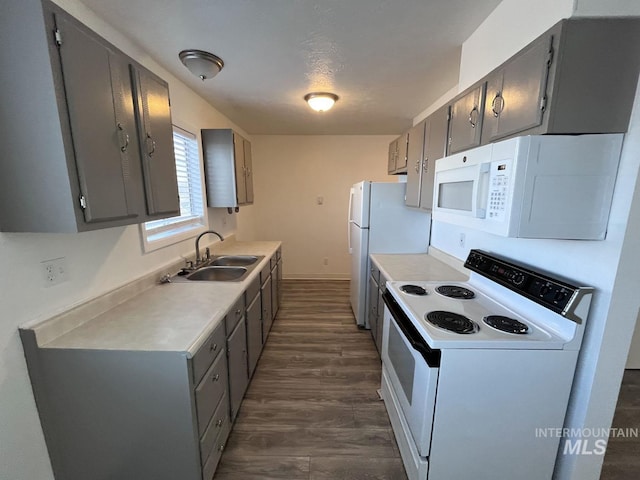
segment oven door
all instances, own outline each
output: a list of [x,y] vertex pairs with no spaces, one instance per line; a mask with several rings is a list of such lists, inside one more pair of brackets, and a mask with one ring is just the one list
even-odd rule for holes
[[382,359],[387,371],[390,383],[420,456],[427,457],[429,451],[436,395],[436,391],[440,361],[440,351],[431,349],[424,340],[389,292],[382,294],[385,302],[384,327],[382,353]]

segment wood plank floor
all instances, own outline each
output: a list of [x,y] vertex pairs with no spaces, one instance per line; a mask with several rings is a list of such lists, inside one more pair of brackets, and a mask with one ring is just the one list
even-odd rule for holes
[[[609,439],[601,476],[601,480],[635,480],[640,478],[640,437],[618,437]],[[612,426],[614,428],[640,430],[640,370],[626,370],[624,376]]]
[[406,477],[385,409],[377,394],[380,387],[381,365],[369,331],[358,330],[349,303],[349,283],[345,281],[317,281],[297,280],[283,282],[283,297],[280,309],[250,385],[215,476],[215,480],[261,480],[278,479],[301,480],[405,480]]

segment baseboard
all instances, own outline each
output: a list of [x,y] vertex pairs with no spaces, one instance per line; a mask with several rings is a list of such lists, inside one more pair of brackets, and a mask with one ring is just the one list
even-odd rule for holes
[[314,273],[305,273],[303,274],[286,274],[282,276],[284,280],[345,280],[350,280],[350,275],[346,274]]

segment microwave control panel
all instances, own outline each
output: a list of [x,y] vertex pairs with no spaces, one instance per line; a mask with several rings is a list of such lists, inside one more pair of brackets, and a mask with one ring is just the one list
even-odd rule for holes
[[512,174],[512,163],[510,159],[491,162],[489,174],[489,189],[487,205],[487,218],[491,220],[503,221],[506,215],[507,199],[509,192],[509,186]]

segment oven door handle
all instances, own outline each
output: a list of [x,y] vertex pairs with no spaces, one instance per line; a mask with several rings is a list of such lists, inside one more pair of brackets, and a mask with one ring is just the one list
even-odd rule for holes
[[419,333],[408,317],[388,290],[383,293],[383,299],[390,312],[392,317],[411,346],[415,350],[422,356],[427,363],[429,367],[436,368],[440,367],[441,351],[430,347]]

